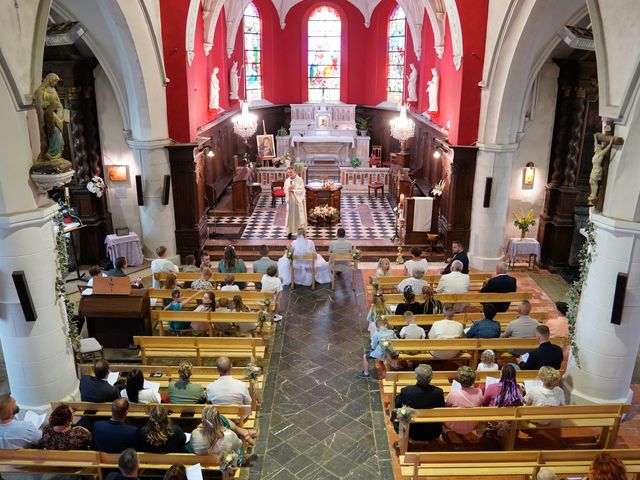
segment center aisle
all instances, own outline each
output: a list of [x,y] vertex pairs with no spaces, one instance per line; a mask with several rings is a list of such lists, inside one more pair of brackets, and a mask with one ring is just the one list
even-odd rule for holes
[[344,278],[336,281],[336,292],[332,291],[329,285],[318,285],[315,291],[307,287],[299,287],[292,291],[287,289],[283,294],[281,310],[286,311],[282,324],[277,326],[266,383],[259,424],[261,432],[255,450],[258,456],[250,468],[249,480],[291,479],[310,480],[393,478],[378,383],[357,378],[356,373],[361,370],[363,347],[369,340],[365,319],[365,301],[361,276],[359,274],[355,294],[351,289],[351,279],[348,273]]

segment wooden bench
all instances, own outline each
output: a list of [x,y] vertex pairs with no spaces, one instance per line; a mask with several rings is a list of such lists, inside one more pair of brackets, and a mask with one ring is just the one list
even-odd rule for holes
[[[225,291],[215,290],[216,299],[225,298],[231,301],[235,295],[240,295],[244,304],[256,310],[260,306],[258,302],[263,302],[268,299],[273,305],[273,298],[274,294],[270,292],[262,292],[242,290],[243,291]],[[171,291],[167,289],[152,289],[148,290],[150,299],[163,300],[171,300]],[[192,307],[197,305],[196,300],[201,300],[205,292],[204,290],[199,291],[187,289],[182,289],[182,294],[184,298],[188,298],[195,293],[199,293],[195,296]],[[162,301],[154,307],[159,308],[163,308]]]
[[173,331],[168,324],[170,322],[182,322],[189,323],[194,322],[209,323],[209,328],[208,335],[213,337],[216,323],[222,323],[238,325],[255,325],[254,329],[261,336],[263,332],[263,326],[259,320],[259,312],[206,312],[184,311],[158,311],[156,316],[158,323],[158,329],[161,336]]
[[262,338],[235,337],[184,337],[134,336],[134,344],[140,346],[141,362],[146,365],[149,359],[158,358],[172,358],[176,359],[189,358],[195,358],[198,365],[202,365],[205,358],[217,358],[221,356],[232,358],[252,358],[257,361],[264,359],[266,347]]
[[[118,454],[108,454],[95,451],[24,449],[17,450],[0,450],[0,472],[7,473],[29,473],[69,475],[86,475],[97,476],[99,480],[103,480],[108,472],[118,468]],[[173,464],[178,463],[188,466],[199,463],[205,472],[220,471],[217,456],[208,455],[180,454],[155,454],[138,452],[140,467],[139,477],[160,476]],[[241,469],[237,469],[233,474],[222,472],[222,479],[239,478]]]
[[[510,360],[514,357],[508,351],[527,351],[536,349],[540,343],[534,338],[499,338],[491,339],[461,338],[459,339],[443,339],[405,340],[401,339],[391,340],[392,347],[399,355],[399,360],[439,360],[430,353],[436,351],[460,351],[458,355],[451,360],[463,360],[475,367],[483,350],[490,349],[496,351],[496,359]],[[549,341],[558,346],[563,346],[564,340],[560,338],[554,338]]]
[[445,477],[466,477],[477,478],[516,477],[524,480],[535,479],[540,468],[549,468],[557,474],[558,478],[567,476],[580,477],[588,475],[590,466],[595,456],[605,451],[621,459],[625,465],[627,472],[635,478],[640,471],[640,449],[608,449],[606,450],[510,451],[456,452],[422,452],[408,453],[400,457],[401,471],[402,478],[416,480],[420,478]]
[[[259,283],[263,275],[262,273],[231,273],[235,278],[234,283]],[[175,274],[178,282],[185,282],[186,285],[190,285],[194,281],[200,278],[200,272],[179,272]],[[223,284],[226,273],[214,272],[210,281],[216,289]],[[153,278],[163,283],[164,283],[168,274],[167,272],[155,272]]]
[[[385,291],[389,289],[396,289],[397,286],[402,280],[413,277],[406,275],[401,275],[399,276],[379,276],[373,277],[380,287],[384,289]],[[486,281],[492,277],[494,273],[484,272],[477,273],[469,273],[470,281],[471,290],[480,290]],[[437,285],[443,275],[439,274],[427,274],[422,278],[433,286]],[[416,292],[418,295],[420,292]]]
[[573,405],[546,407],[523,406],[519,407],[489,407],[421,409],[416,411],[416,416],[409,422],[400,422],[400,453],[406,454],[409,442],[408,431],[408,424],[415,423],[438,423],[462,421],[467,422],[508,422],[509,426],[504,434],[500,438],[504,450],[514,450],[518,431],[524,430],[556,428],[586,428],[590,429],[599,428],[600,432],[597,438],[597,447],[602,448],[612,448],[615,444],[622,416],[630,409],[631,405],[619,404],[591,404],[589,405]]
[[[453,319],[463,324],[465,328],[471,326],[473,322],[485,318],[481,312],[468,312],[466,313],[459,313],[455,315]],[[444,319],[443,314],[422,314],[414,316],[416,325],[427,327],[431,327],[435,322]],[[496,314],[494,320],[499,322],[503,331],[505,330],[507,325],[519,316],[513,312],[501,312]],[[402,315],[390,315],[386,317],[389,323],[389,326],[393,328],[406,326],[406,322]],[[544,312],[532,312],[529,316],[541,322],[547,321],[548,313]]]
[[[476,293],[454,294],[436,294],[435,298],[443,304],[453,304],[457,303],[472,304],[493,303],[520,302],[524,300],[530,300],[533,296],[531,292],[515,292],[513,293]],[[404,303],[404,295],[399,293],[394,294],[385,294],[384,298],[387,305]]]

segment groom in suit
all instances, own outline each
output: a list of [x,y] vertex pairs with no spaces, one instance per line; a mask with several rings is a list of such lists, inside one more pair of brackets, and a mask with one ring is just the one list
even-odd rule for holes
[[461,273],[465,274],[469,274],[469,260],[467,254],[464,250],[464,246],[461,241],[455,240],[452,243],[452,250],[453,256],[447,259],[448,265],[442,270],[441,274],[447,274],[451,273],[451,266],[454,260],[458,260],[462,262],[463,266]]
[[[509,293],[516,292],[517,287],[515,278],[508,275],[508,265],[504,262],[499,262],[496,267],[496,276],[488,280],[481,290],[480,293]],[[506,312],[510,305],[509,301],[502,303],[498,303],[494,304],[498,312]]]

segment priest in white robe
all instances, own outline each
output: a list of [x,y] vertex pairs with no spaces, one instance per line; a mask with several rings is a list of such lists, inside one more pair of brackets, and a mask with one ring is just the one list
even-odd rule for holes
[[[315,267],[315,282],[321,284],[331,282],[331,274],[330,265],[321,255],[317,254],[313,241],[305,238],[304,229],[299,229],[296,240],[292,242],[291,246],[294,256],[302,256],[316,253]],[[293,264],[295,280],[296,285],[310,286],[312,283],[312,267],[310,261],[300,260],[294,260]],[[284,286],[291,284],[290,261],[285,253],[278,261],[278,272]]]
[[289,240],[300,229],[306,230],[307,220],[305,192],[305,187],[304,182],[301,177],[297,175],[293,167],[287,167],[287,179],[285,180],[284,187],[286,198],[286,229]]

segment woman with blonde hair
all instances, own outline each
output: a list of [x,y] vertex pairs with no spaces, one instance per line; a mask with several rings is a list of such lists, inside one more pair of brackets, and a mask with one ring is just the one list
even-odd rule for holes
[[168,388],[168,392],[170,403],[185,403],[189,404],[204,403],[206,399],[204,388],[200,384],[189,382],[192,375],[192,364],[188,361],[183,361],[179,363],[178,372],[179,379],[176,381],[170,381]]
[[137,450],[142,452],[161,453],[180,453],[185,451],[186,435],[179,426],[170,424],[167,412],[163,406],[154,406],[149,412],[148,422],[141,428],[140,433]]
[[440,301],[435,298],[435,291],[431,285],[426,285],[422,287],[422,296],[424,301],[423,308],[423,314],[437,314],[442,312],[442,306]]
[[376,327],[376,322],[384,316],[391,315],[392,313],[390,308],[385,304],[385,300],[383,294],[379,293],[374,293],[371,306],[367,315],[367,319],[369,323],[368,330],[372,338],[377,330]]
[[533,387],[528,390],[524,398],[525,405],[538,406],[556,406],[565,405],[565,397],[564,392],[559,386],[562,375],[560,371],[548,366],[544,366],[539,369],[538,378],[542,381],[542,385]]
[[202,415],[202,423],[192,433],[190,443],[194,453],[198,455],[214,455],[218,456],[226,453],[233,452],[238,454],[238,463],[242,463],[243,449],[243,442],[250,445],[254,444],[252,432],[246,429],[238,427],[234,422],[219,414],[217,408],[211,405],[208,405],[203,408]]
[[[474,387],[475,379],[475,373],[473,369],[467,366],[463,366],[458,369],[456,381],[461,385],[457,389],[452,388],[445,400],[445,405],[448,407],[469,408],[482,406],[483,402],[483,393],[481,389]],[[454,432],[461,435],[465,435],[475,429],[477,422],[448,422],[444,425]]]
[[376,272],[376,276],[391,276],[391,269],[390,260],[387,258],[380,258],[377,265]]

